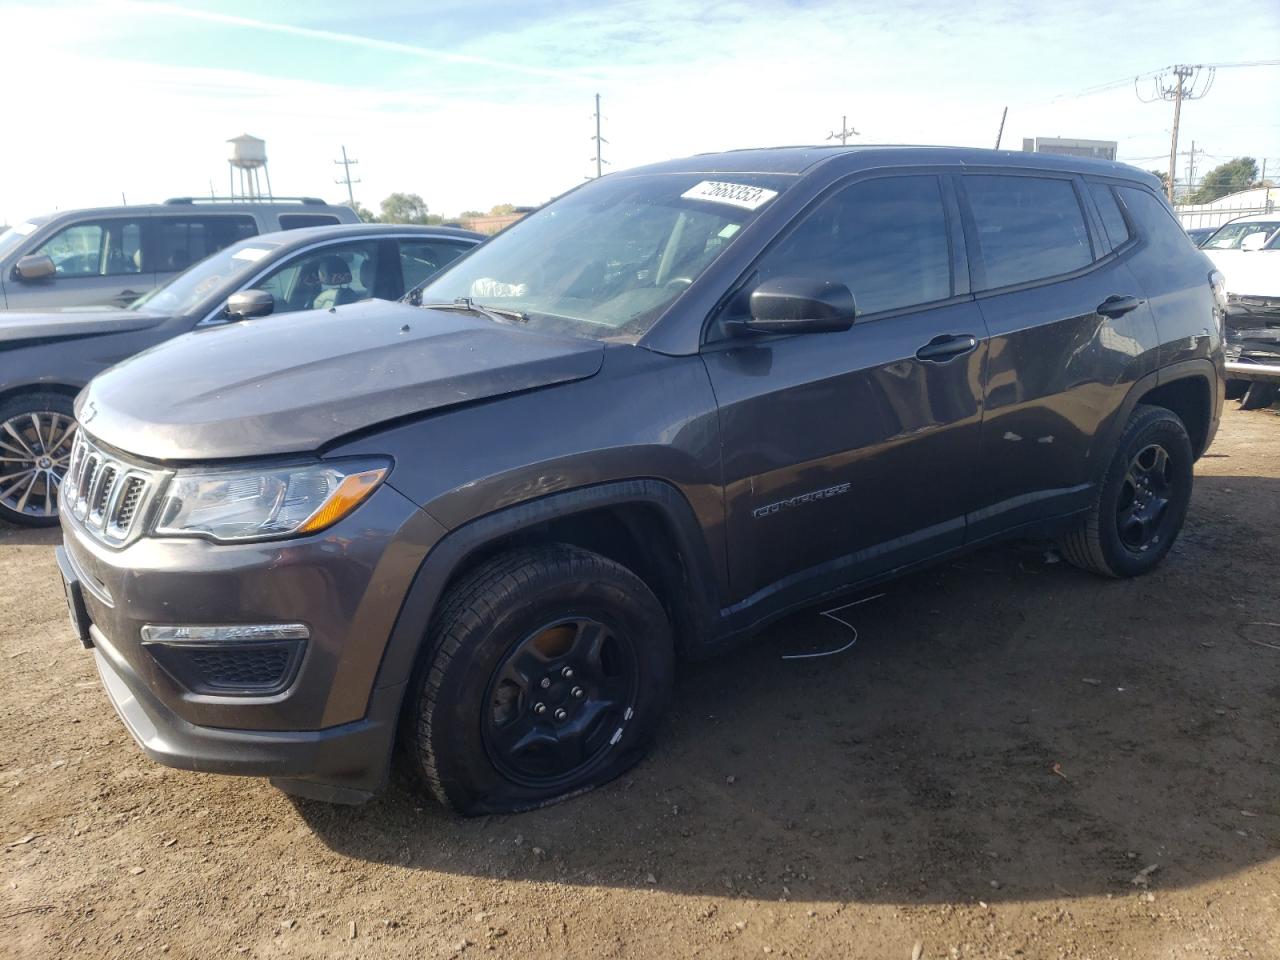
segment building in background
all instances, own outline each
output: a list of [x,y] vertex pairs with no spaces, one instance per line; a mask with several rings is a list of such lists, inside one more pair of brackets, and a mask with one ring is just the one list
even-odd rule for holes
[[1116,160],[1118,143],[1113,141],[1061,138],[1023,138],[1022,152],[1031,152],[1110,160]]
[[1262,185],[1225,196],[1206,204],[1178,204],[1175,209],[1184,228],[1189,229],[1200,227],[1218,227],[1238,217],[1260,214],[1270,214],[1276,212],[1280,197],[1280,187],[1272,186],[1269,180]]

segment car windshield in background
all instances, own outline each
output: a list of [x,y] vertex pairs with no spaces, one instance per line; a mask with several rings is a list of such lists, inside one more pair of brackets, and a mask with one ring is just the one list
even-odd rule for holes
[[212,296],[228,282],[246,279],[259,261],[279,248],[281,244],[255,238],[241,242],[216,253],[190,267],[167,284],[152,291],[130,305],[130,309],[176,316],[181,316],[210,309],[216,304],[204,305],[204,301]]
[[1221,227],[1207,240],[1202,245],[1202,249],[1239,249],[1243,240],[1252,234],[1261,233],[1268,238],[1280,228],[1280,220],[1264,222],[1259,221],[1240,223],[1230,223]]
[[27,221],[18,224],[0,233],[0,257],[3,257],[18,246],[24,239],[38,228],[39,224]]
[[469,300],[477,306],[518,314],[533,328],[599,339],[642,336],[676,297],[724,251],[741,229],[793,181],[785,176],[750,174],[655,175],[631,177],[614,175],[585,186],[510,227],[420,290],[422,305]]

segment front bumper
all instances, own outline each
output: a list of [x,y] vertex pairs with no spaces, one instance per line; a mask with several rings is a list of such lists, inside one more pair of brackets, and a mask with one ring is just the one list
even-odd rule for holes
[[[385,781],[405,677],[378,674],[401,607],[426,554],[445,532],[441,526],[386,484],[348,518],[316,535],[284,541],[225,545],[187,538],[142,538],[120,549],[103,543],[66,511],[61,511],[65,543],[56,552],[73,604],[78,601],[104,686],[127,728],[148,755],[166,765],[193,770],[269,777],[289,791],[336,801],[364,800]],[[269,695],[216,695],[191,690],[167,670],[140,639],[145,624],[204,625],[303,622],[311,633],[296,674],[285,690]]]
[[1280,383],[1280,362],[1275,364],[1252,362],[1241,360],[1232,361],[1228,360],[1225,365],[1227,378],[1234,380],[1246,380],[1258,382]]
[[360,803],[371,797],[386,781],[403,685],[375,690],[366,716],[358,721],[318,731],[247,731],[198,726],[181,718],[156,699],[97,627],[90,627],[96,665],[110,701],[131,735],[150,758],[167,766],[200,772],[269,777],[278,787],[295,794],[333,802]]

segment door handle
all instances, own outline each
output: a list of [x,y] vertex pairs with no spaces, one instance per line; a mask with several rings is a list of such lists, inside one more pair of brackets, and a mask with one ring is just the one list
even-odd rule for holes
[[1117,318],[1134,310],[1141,306],[1145,301],[1141,299],[1126,295],[1112,295],[1105,299],[1096,309],[1097,314],[1110,318]]
[[123,306],[126,306],[134,300],[135,300],[143,294],[127,289],[113,298]]
[[942,335],[934,338],[928,343],[918,349],[915,355],[918,360],[930,362],[945,362],[955,357],[968,353],[976,348],[977,340],[973,335]]

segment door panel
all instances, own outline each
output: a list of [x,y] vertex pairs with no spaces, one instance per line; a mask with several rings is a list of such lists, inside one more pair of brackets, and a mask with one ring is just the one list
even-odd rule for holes
[[[980,283],[1023,281],[1023,287],[979,295],[978,302],[990,337],[977,499],[968,523],[969,540],[981,539],[1018,524],[1060,515],[1090,505],[1099,467],[1095,437],[1118,411],[1130,384],[1154,365],[1155,325],[1145,295],[1125,261],[1125,248],[1090,265],[1105,245],[1091,234],[1072,179],[1010,176],[961,177],[971,200],[977,180],[987,195],[971,208],[978,240],[971,246]],[[1055,278],[1036,275],[1063,266],[1076,269],[1085,257],[1084,272]]]
[[[853,325],[847,332],[729,343],[703,354],[720,407],[730,575],[734,596],[742,607],[770,593],[803,595],[858,579],[962,544],[978,446],[985,339],[980,312],[970,301]],[[940,334],[973,334],[976,348],[944,362],[919,361],[915,353]]]

